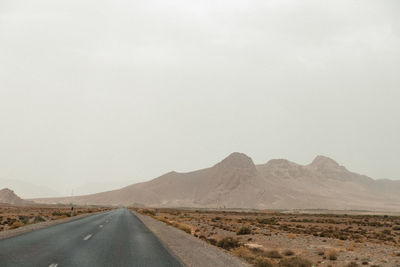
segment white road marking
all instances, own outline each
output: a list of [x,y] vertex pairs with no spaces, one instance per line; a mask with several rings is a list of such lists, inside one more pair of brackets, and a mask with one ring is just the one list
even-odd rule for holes
[[59,264],[53,263],[48,266],[50,267],[57,267],[58,265]]
[[83,240],[85,240],[85,241],[91,238],[92,236],[92,234],[90,234],[86,236]]
[[99,228],[102,228],[103,226],[104,225],[99,225]]

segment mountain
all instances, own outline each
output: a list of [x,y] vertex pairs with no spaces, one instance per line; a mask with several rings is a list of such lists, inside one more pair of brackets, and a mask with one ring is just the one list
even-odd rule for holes
[[7,188],[5,188],[0,190],[0,203],[2,204],[21,205],[27,205],[34,204],[34,202],[28,201],[22,199],[14,193],[15,192]]
[[16,179],[12,179],[0,178],[0,188],[11,188],[17,192],[22,198],[26,198],[26,199],[30,198],[47,197],[56,197],[61,196],[61,194],[57,192],[46,186],[44,186],[28,183],[30,182],[21,181]]
[[[171,172],[150,181],[131,185],[117,190],[82,196],[74,197],[72,202],[80,204],[123,205],[140,205],[158,207],[203,207],[214,208],[218,207],[235,208],[280,209],[357,209],[380,210],[399,210],[400,204],[400,181],[384,180],[376,180],[350,171],[333,160],[324,156],[317,156],[309,165],[300,165],[285,159],[277,159],[271,160],[264,164],[255,165],[250,157],[241,153],[234,153],[212,167],[187,173]],[[34,200],[42,203],[71,203],[71,198],[62,198],[40,199]]]
[[112,181],[108,182],[91,182],[80,185],[80,186],[73,189],[73,194],[76,195],[83,195],[92,194],[108,190],[112,190],[121,188],[128,185],[132,183],[133,182],[125,181]]

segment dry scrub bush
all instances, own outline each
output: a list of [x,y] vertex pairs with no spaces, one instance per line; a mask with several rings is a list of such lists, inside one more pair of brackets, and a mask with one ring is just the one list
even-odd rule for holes
[[355,262],[351,262],[346,266],[349,267],[358,267],[359,265]]
[[251,229],[248,227],[242,227],[238,230],[237,235],[244,235],[251,234]]
[[63,218],[70,217],[71,215],[71,213],[70,212],[54,211],[53,213],[52,211],[52,216],[55,216],[57,218]]
[[287,258],[280,261],[279,264],[280,267],[311,267],[312,265],[312,263],[308,260],[303,258],[297,257],[293,257],[291,258]]
[[353,242],[352,244],[351,244],[346,248],[348,252],[349,251],[354,251],[355,250],[355,246]]
[[10,229],[14,229],[24,226],[24,223],[23,223],[19,221],[15,221],[10,227]]
[[189,234],[191,234],[191,228],[186,225],[176,222],[173,222],[172,225],[173,226],[176,228],[177,228]]
[[271,251],[267,251],[266,254],[267,257],[277,259],[282,258],[282,255],[276,250],[269,250]]
[[293,256],[295,253],[291,250],[285,249],[287,250],[284,250],[283,254],[286,256]]
[[188,226],[184,224],[176,222],[172,222],[165,218],[160,216],[153,216],[153,218],[154,218],[169,225],[179,229],[189,234],[193,233],[192,232],[191,228]]
[[274,266],[272,262],[269,259],[265,258],[265,256],[266,252],[262,250],[258,249],[250,249],[246,247],[239,247],[232,251],[234,255],[244,259],[248,262],[256,266],[261,267],[270,267]]
[[265,258],[261,257],[257,257],[255,260],[255,263],[254,263],[256,267],[273,267],[274,265],[271,261]]
[[156,212],[153,210],[148,209],[144,209],[143,208],[142,213],[145,214],[152,216],[156,216]]
[[288,235],[289,240],[290,239],[294,239],[298,236],[296,234],[290,233]]
[[252,262],[255,258],[255,256],[253,252],[249,249],[245,247],[240,247],[233,250],[233,254],[239,257],[244,259],[249,262]]
[[239,247],[240,246],[240,242],[238,240],[231,237],[226,237],[217,242],[217,246],[223,248],[227,250],[229,250],[233,248]]
[[34,221],[34,223],[41,222],[47,221],[42,217],[40,216],[35,216]]
[[326,253],[326,257],[330,260],[335,261],[333,260],[337,260],[337,250],[332,248],[333,249],[329,249]]

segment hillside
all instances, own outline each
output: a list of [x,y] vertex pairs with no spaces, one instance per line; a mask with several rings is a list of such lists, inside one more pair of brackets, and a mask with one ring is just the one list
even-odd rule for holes
[[34,204],[34,202],[21,199],[21,198],[14,193],[15,192],[7,188],[5,188],[0,190],[0,203],[2,204],[21,205],[25,205]]
[[0,178],[0,188],[11,188],[16,192],[17,192],[20,197],[25,199],[29,198],[48,197],[58,197],[63,195],[46,186],[38,185],[39,184],[34,184],[16,179],[12,179]]
[[[280,209],[303,209],[307,208],[320,209],[347,209],[398,210],[400,203],[400,181],[384,180],[376,180],[350,171],[333,160],[323,156],[318,156],[308,165],[300,165],[284,159],[271,160],[265,164],[255,165],[250,157],[240,153],[234,153],[212,167],[187,173],[171,172],[150,181],[136,184],[117,190],[83,196],[74,197],[74,203],[80,204],[139,205],[161,207],[205,207],[214,208],[218,207],[235,208]],[[34,200],[41,203],[70,203],[72,199],[68,198],[49,198]]]

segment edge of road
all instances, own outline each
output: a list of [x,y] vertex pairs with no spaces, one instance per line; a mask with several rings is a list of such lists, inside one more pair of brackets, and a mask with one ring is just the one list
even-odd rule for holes
[[229,254],[220,248],[211,245],[182,231],[150,217],[133,211],[130,211],[139,218],[139,220],[157,236],[162,242],[185,266],[196,267],[210,266],[211,262],[213,267],[224,267],[228,266],[233,267],[244,267],[251,266],[240,259]]
[[99,212],[95,213],[90,213],[82,214],[75,216],[61,219],[49,221],[32,224],[20,227],[15,229],[2,231],[0,233],[0,240],[6,239],[9,238],[26,233],[45,228],[56,225],[73,221],[101,213],[102,212]]

